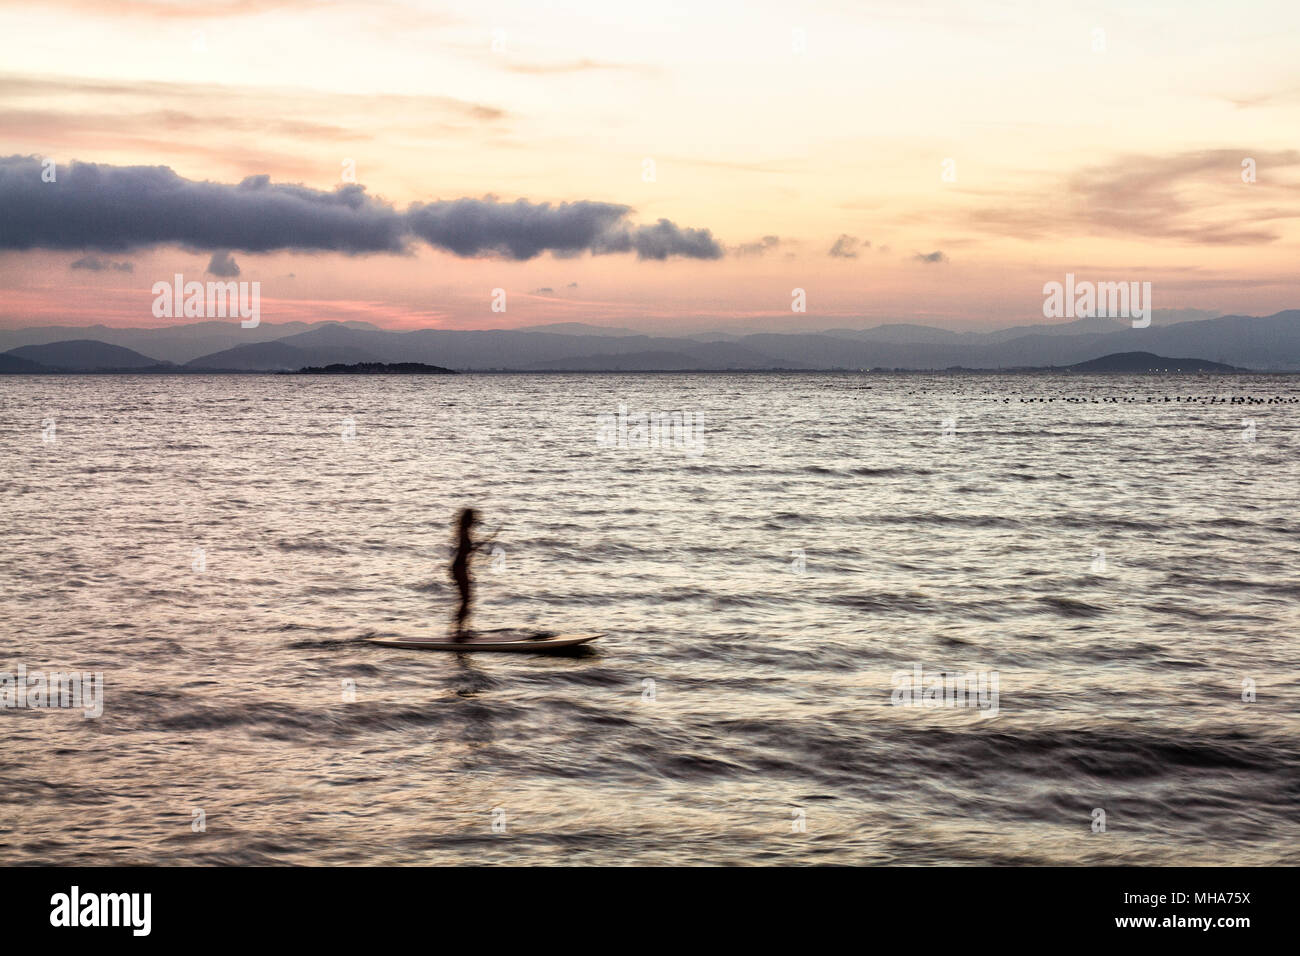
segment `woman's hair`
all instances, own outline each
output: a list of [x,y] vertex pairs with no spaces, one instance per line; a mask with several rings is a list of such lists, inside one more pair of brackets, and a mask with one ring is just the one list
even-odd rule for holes
[[468,507],[462,509],[458,517],[457,523],[459,531],[463,534],[467,532],[478,520],[478,512],[473,508]]

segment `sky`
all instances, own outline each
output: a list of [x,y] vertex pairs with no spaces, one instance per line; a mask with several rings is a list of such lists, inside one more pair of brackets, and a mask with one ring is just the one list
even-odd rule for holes
[[663,332],[826,329],[905,321],[971,330],[1043,322],[1044,283],[1065,279],[1151,282],[1156,312],[1267,314],[1300,306],[1300,4],[1262,0],[1242,3],[856,2],[418,2],[0,0],[0,325],[154,325],[152,285],[173,279],[259,281],[263,321],[363,320],[387,328],[504,328],[571,321]]

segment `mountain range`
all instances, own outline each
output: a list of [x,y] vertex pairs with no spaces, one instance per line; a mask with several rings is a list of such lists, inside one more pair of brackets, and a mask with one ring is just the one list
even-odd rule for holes
[[957,332],[923,325],[891,324],[864,329],[843,328],[804,333],[700,333],[678,337],[572,323],[517,329],[388,331],[364,322],[263,324],[243,330],[238,322],[210,321],[152,329],[54,326],[0,331],[0,371],[33,371],[32,366],[63,370],[136,369],[203,371],[277,371],[335,364],[418,362],[457,370],[604,371],[813,369],[904,369],[1064,367],[1120,353],[1188,356],[1242,368],[1273,371],[1300,371],[1300,309],[1263,317],[1234,315],[1135,330],[1129,323],[1091,317],[1061,324],[1012,327],[991,332]]

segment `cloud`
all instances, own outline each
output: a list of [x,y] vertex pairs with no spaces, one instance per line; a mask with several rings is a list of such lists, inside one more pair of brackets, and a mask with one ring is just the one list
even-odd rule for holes
[[938,263],[945,263],[951,260],[941,251],[937,250],[927,254],[918,253],[912,258],[916,261],[929,264]]
[[550,287],[541,287],[534,290],[532,294],[539,295],[550,295],[554,294],[554,289]]
[[[47,0],[47,5],[70,10],[85,15],[134,16],[159,20],[182,19],[211,19],[262,15],[270,11],[279,10],[308,12],[321,9],[324,5],[320,0],[125,0],[109,8],[97,0]],[[2,0],[0,6],[19,6],[18,0]]]
[[759,256],[780,246],[781,241],[779,237],[774,235],[768,235],[755,242],[745,243],[732,247],[731,252],[741,256]]
[[1283,106],[1300,101],[1300,87],[1293,87],[1269,92],[1222,97],[1239,109],[1273,106]]
[[574,61],[549,63],[538,63],[506,62],[504,68],[511,72],[527,75],[569,74],[596,71],[628,71],[652,73],[656,71],[651,68],[636,64],[623,64],[597,61],[585,58]]
[[862,249],[870,248],[870,241],[862,242],[856,237],[845,234],[841,234],[828,252],[829,256],[837,258],[858,258],[860,245]]
[[[145,132],[156,132],[159,124],[170,130],[190,128],[205,123],[231,124],[237,131],[267,133],[280,130],[296,135],[300,133],[336,140],[379,115],[394,113],[404,118],[395,129],[410,131],[432,129],[438,137],[459,127],[445,121],[495,121],[508,118],[508,112],[493,105],[441,95],[407,95],[388,93],[340,93],[290,87],[251,89],[220,84],[100,79],[60,76],[34,76],[0,73],[0,99],[10,105],[4,115],[7,122],[20,122],[26,117],[49,117],[34,129],[57,130],[70,123],[73,130],[96,119],[112,124],[137,120]],[[52,105],[57,100],[74,107],[72,113],[59,113]],[[322,122],[303,121],[304,116],[318,116]],[[214,113],[214,101],[220,101],[221,113]],[[25,100],[31,105],[27,110],[18,106]]]
[[213,254],[207,268],[207,273],[216,276],[226,278],[237,277],[240,273],[240,268],[228,251],[218,251]]
[[190,181],[163,166],[120,167],[77,162],[57,167],[56,182],[43,182],[37,157],[0,158],[0,207],[5,208],[7,223],[0,235],[0,249],[91,249],[111,251],[171,243],[199,249],[265,252],[281,249],[359,252],[398,252],[404,250],[404,227],[400,215],[386,204],[367,196],[362,186],[346,185],[328,193],[297,185],[271,184],[267,175],[249,177],[237,185]]
[[628,207],[604,203],[582,201],[552,206],[548,203],[534,204],[524,200],[504,204],[493,199],[464,199],[412,205],[407,214],[410,230],[430,244],[463,257],[491,254],[503,255],[516,260],[530,259],[544,251],[577,252],[590,249],[629,212]]
[[630,206],[585,200],[558,204],[470,198],[412,204],[404,213],[352,183],[328,192],[294,184],[272,183],[267,175],[252,176],[235,185],[185,179],[167,167],[125,167],[75,162],[58,168],[55,182],[42,181],[42,162],[37,156],[0,158],[0,208],[4,208],[5,226],[0,233],[0,250],[51,249],[117,251],[166,244],[217,252],[330,251],[349,253],[406,253],[414,236],[461,257],[496,255],[524,261],[548,251],[559,256],[635,252],[639,258],[661,260],[673,256],[701,259],[718,259],[724,251],[708,229],[683,229],[665,218],[650,226],[629,223]]
[[[986,232],[1029,240],[1081,235],[1122,236],[1142,240],[1174,240],[1203,245],[1255,245],[1273,242],[1281,237],[1269,221],[1300,217],[1300,209],[1276,207],[1280,192],[1295,190],[1283,176],[1300,166],[1300,151],[1200,150],[1165,156],[1123,156],[1111,162],[1084,167],[1060,181],[1031,191],[1023,188],[999,198],[998,205],[973,209],[968,216],[972,226]],[[1242,160],[1255,159],[1260,181],[1248,186],[1241,181]]]
[[633,226],[624,221],[631,210],[627,206],[582,200],[553,206],[548,203],[533,204],[523,199],[507,204],[491,200],[461,199],[413,205],[407,214],[412,232],[427,242],[462,257],[495,254],[518,260],[529,259],[547,250],[561,255],[588,252],[599,254],[635,251],[639,259],[664,259],[672,255],[701,259],[720,258],[722,249],[708,230],[682,229],[665,218],[653,226]]
[[130,273],[134,271],[134,265],[128,261],[111,261],[88,255],[73,261],[70,265],[71,270],[87,270],[96,272],[107,271],[114,271]]
[[698,259],[715,259],[723,257],[723,249],[708,229],[681,228],[667,219],[661,217],[655,226],[622,226],[610,230],[592,252],[618,252],[635,251],[639,259],[663,260],[671,256],[679,256]]

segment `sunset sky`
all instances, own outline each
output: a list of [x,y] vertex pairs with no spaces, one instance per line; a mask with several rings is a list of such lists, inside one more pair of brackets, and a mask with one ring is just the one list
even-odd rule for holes
[[[352,2],[277,0],[184,2],[0,1],[0,290],[0,325],[159,325],[150,312],[154,281],[205,278],[215,255],[230,252],[242,280],[260,281],[264,322],[361,319],[386,327],[492,328],[574,321],[654,330],[817,329],[904,321],[973,329],[1042,321],[1043,284],[1073,272],[1085,279],[1152,282],[1155,309],[1266,314],[1300,306],[1300,5],[1289,1],[1233,5],[1186,0],[1135,13],[1122,3],[890,2]],[[793,288],[807,290],[807,314],[791,313]],[[507,313],[490,312],[493,288],[507,290]],[[45,159],[54,160],[57,182],[39,181]],[[1242,182],[1244,159],[1254,159],[1256,182]],[[344,177],[350,159],[364,196]]]

